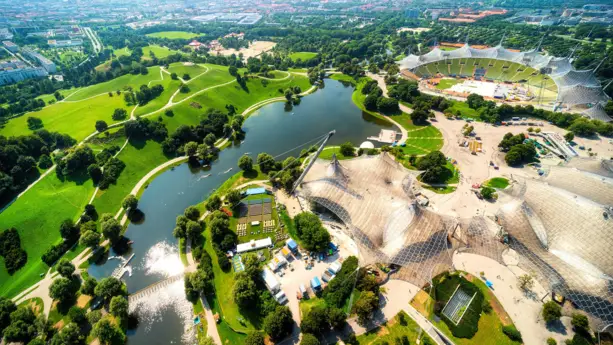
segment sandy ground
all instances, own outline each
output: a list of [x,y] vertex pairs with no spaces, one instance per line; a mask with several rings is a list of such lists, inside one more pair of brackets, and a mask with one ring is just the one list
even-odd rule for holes
[[265,41],[257,41],[250,44],[248,48],[241,48],[240,50],[232,49],[226,49],[211,53],[219,53],[220,55],[227,56],[234,54],[238,55],[239,53],[243,53],[243,58],[246,62],[246,60],[251,57],[256,57],[263,53],[271,50],[276,44],[275,42]]

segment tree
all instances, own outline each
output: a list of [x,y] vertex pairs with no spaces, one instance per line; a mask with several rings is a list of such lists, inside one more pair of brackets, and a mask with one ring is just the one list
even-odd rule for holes
[[9,299],[4,297],[0,297],[0,335],[1,335],[3,331],[10,323],[10,314],[17,309],[16,305]]
[[543,304],[542,315],[544,320],[548,323],[556,321],[560,319],[561,315],[561,308],[556,302],[552,301],[549,301]]
[[72,281],[69,279],[64,277],[60,277],[62,278],[55,279],[51,284],[49,288],[49,295],[52,299],[57,300],[61,303],[71,300],[75,295],[75,293]]
[[204,143],[209,147],[214,146],[214,145],[217,139],[215,135],[213,133],[208,133],[204,139]]
[[264,345],[265,343],[264,338],[260,333],[256,332],[251,332],[247,334],[247,336],[244,341],[244,345]]
[[200,218],[200,211],[194,206],[190,206],[184,210],[184,216],[191,220],[196,221]]
[[567,132],[564,136],[564,137],[567,142],[569,142],[573,141],[574,137],[574,133],[572,132]]
[[182,79],[186,81],[191,79],[190,75],[186,73],[185,73],[182,78]]
[[339,308],[331,307],[327,309],[327,313],[329,321],[331,327],[338,330],[342,329],[345,324],[347,317],[346,313],[341,309]]
[[121,108],[116,108],[118,109],[115,109],[112,115],[112,119],[116,121],[118,121],[126,118],[127,116],[127,112],[125,109]]
[[315,306],[304,316],[301,322],[300,326],[302,333],[309,333],[313,334],[322,332],[327,330],[330,328],[327,310],[323,307]]
[[586,315],[579,313],[573,313],[571,323],[572,325],[577,331],[585,333],[589,333],[589,321]]
[[122,207],[126,210],[133,211],[137,209],[138,205],[138,200],[134,195],[130,194],[122,201]]
[[210,197],[205,206],[207,210],[212,212],[213,211],[218,210],[221,206],[222,203],[220,197],[217,195],[212,195],[214,196]]
[[112,297],[116,296],[125,295],[124,287],[123,283],[115,277],[106,277],[101,280],[95,288],[94,293],[98,296],[106,300],[110,300]]
[[187,143],[186,143],[184,147],[185,154],[190,157],[192,157],[196,155],[197,153],[198,145],[196,142],[192,141],[191,141]]
[[108,127],[107,123],[106,122],[102,120],[97,120],[95,124],[95,128],[98,132],[102,132],[106,130]]
[[186,237],[195,240],[199,237],[202,232],[202,225],[199,223],[195,221],[189,220],[186,225]]
[[173,117],[174,115],[174,113],[172,109],[167,109],[165,112],[165,116],[169,117]]
[[60,228],[60,234],[62,238],[67,239],[73,239],[79,236],[79,230],[71,219],[66,219],[61,223]]
[[77,324],[82,324],[86,322],[87,321],[86,314],[86,310],[75,305],[76,306],[72,306],[69,310],[68,315],[72,322],[76,323]]
[[258,293],[257,288],[253,280],[246,272],[241,272],[235,275],[235,283],[233,288],[233,292],[234,300],[239,307],[244,309],[248,308],[253,305],[257,301]]
[[377,108],[377,103],[378,97],[372,93],[365,98],[363,103],[365,108],[368,110],[376,110]]
[[483,96],[476,94],[470,94],[467,98],[466,102],[471,109],[477,109],[483,106],[485,102]]
[[527,291],[531,289],[533,287],[534,283],[533,277],[529,274],[525,274],[518,277],[518,286],[523,290]]
[[81,235],[80,240],[80,244],[87,247],[95,248],[99,245],[101,237],[101,235],[95,231],[89,230],[87,231]]
[[397,112],[399,109],[398,102],[396,99],[383,97],[379,97],[377,100],[377,109],[381,112],[386,113],[390,113]]
[[286,91],[285,89],[284,95],[287,101],[291,101],[293,97],[293,91],[291,89],[287,89]]
[[447,162],[446,158],[442,152],[438,151],[432,151],[425,156],[420,159],[417,163],[417,169],[424,171],[421,177],[424,182],[444,182],[443,179],[445,175],[446,170],[445,166]]
[[264,329],[271,339],[275,341],[279,340],[290,334],[292,330],[293,321],[291,312],[288,306],[277,306],[274,311],[268,314],[263,321]]
[[107,220],[102,222],[101,225],[102,234],[108,239],[112,242],[114,242],[118,239],[120,235],[122,230],[121,226],[118,221],[114,218],[111,218]]
[[206,337],[200,337],[198,344],[199,345],[216,345],[216,344],[212,337],[208,336],[204,336]]
[[113,316],[121,318],[125,318],[128,314],[128,303],[127,299],[122,296],[113,296],[110,302],[110,311]]
[[238,70],[236,66],[230,66],[228,70],[229,74],[233,76],[233,77],[237,77],[236,76],[238,72]]
[[178,80],[178,76],[177,74],[173,72],[172,74],[171,72],[171,79],[174,80]]
[[71,278],[75,271],[75,266],[67,259],[64,258],[60,260],[56,266],[56,269],[60,275],[66,278]]
[[96,164],[92,164],[87,167],[87,171],[89,175],[94,183],[98,183],[102,180],[103,176],[103,172],[101,168]]
[[242,155],[244,156],[241,156],[238,162],[238,166],[241,170],[246,171],[252,171],[253,169],[253,162],[252,158],[246,155]]
[[490,200],[494,198],[496,194],[496,193],[495,189],[490,187],[484,186],[482,186],[480,192],[484,199]]
[[303,212],[295,216],[294,221],[296,225],[297,234],[306,249],[312,251],[324,251],[328,246],[330,240],[330,236],[326,228],[322,226],[321,222],[315,214]]
[[240,190],[234,189],[227,193],[225,199],[227,203],[233,206],[236,205],[240,202],[242,198]]
[[273,157],[270,154],[266,153],[260,153],[257,157],[257,163],[259,167],[262,172],[267,174],[267,173],[275,168],[275,161]]
[[551,337],[546,340],[547,345],[557,345],[557,341],[553,338],[552,339]]
[[94,337],[98,338],[100,344],[107,345],[117,345],[125,343],[125,336],[121,330],[114,324],[107,319],[101,319],[94,327],[92,333]]
[[303,334],[300,344],[301,345],[319,345],[320,343],[318,339],[313,335],[308,333],[304,333],[306,334]]
[[429,113],[426,111],[420,108],[421,109],[415,109],[410,115],[410,117],[413,123],[420,124],[426,123],[429,117]]
[[29,129],[31,130],[35,130],[39,129],[43,127],[43,123],[41,119],[36,117],[31,117],[31,116],[27,118],[27,124]]
[[379,303],[379,299],[377,295],[370,291],[367,291],[362,293],[356,302],[354,306],[355,311],[358,316],[358,320],[361,324],[365,324],[372,316],[374,312],[378,307]]
[[50,168],[53,164],[52,160],[51,159],[48,154],[44,154],[39,157],[38,166],[39,168],[44,169]]
[[97,282],[95,278],[91,277],[87,277],[83,282],[81,286],[81,293],[87,295],[92,296],[92,298],[95,294],[95,289],[98,283]]
[[342,155],[346,157],[350,157],[355,156],[355,149],[352,143],[348,141],[342,144],[341,143],[340,150],[339,150]]

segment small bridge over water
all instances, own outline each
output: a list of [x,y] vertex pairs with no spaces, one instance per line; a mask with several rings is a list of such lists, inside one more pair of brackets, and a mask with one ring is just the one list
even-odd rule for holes
[[135,303],[144,298],[145,298],[155,292],[163,289],[167,286],[185,278],[183,274],[179,274],[153,284],[146,287],[133,293],[128,296],[128,300],[129,304]]

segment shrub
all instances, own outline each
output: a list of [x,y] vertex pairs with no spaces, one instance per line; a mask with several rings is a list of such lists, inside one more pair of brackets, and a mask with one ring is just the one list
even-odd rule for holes
[[546,342],[547,344],[548,345],[557,345],[557,341],[554,339],[550,337],[551,338],[548,338]]
[[520,342],[522,341],[522,337],[520,332],[512,325],[502,326],[502,332],[506,335],[512,340]]
[[587,333],[589,330],[589,322],[588,317],[584,315],[579,313],[573,313],[571,323],[574,328],[578,331],[582,331]]
[[543,305],[542,314],[544,320],[549,323],[549,322],[553,322],[559,320],[561,316],[561,308],[556,302],[552,301],[548,301]]

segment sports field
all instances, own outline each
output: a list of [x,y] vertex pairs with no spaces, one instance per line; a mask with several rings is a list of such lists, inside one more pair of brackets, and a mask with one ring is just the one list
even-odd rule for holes
[[296,53],[291,53],[289,56],[290,59],[295,62],[296,61],[299,59],[304,62],[312,59],[316,57],[317,55],[317,53],[309,52],[294,52]]
[[190,39],[198,36],[198,34],[184,31],[162,31],[164,32],[159,32],[147,34],[146,36],[158,38],[177,39]]
[[440,73],[445,76],[452,77],[463,76],[472,77],[477,68],[485,70],[485,78],[500,81],[522,82],[532,87],[542,87],[546,90],[553,92],[557,92],[557,87],[555,83],[549,76],[539,74],[536,69],[517,63],[494,59],[472,58],[463,58],[459,59],[449,59],[445,61],[439,61],[420,66],[415,70],[415,74],[421,77],[428,78]]
[[461,80],[455,79],[442,79],[436,87],[436,88],[441,90],[446,89],[448,89],[457,84],[462,82]]

